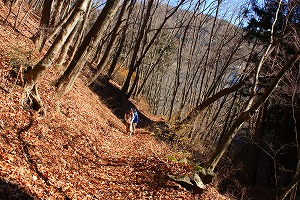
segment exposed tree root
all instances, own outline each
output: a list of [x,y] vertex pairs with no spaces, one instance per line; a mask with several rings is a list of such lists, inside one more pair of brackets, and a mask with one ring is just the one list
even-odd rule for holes
[[31,90],[26,89],[26,85],[25,88],[24,95],[22,100],[22,104],[23,108],[27,109],[31,109],[36,111],[41,115],[46,115],[46,112],[43,107],[43,103],[39,95],[38,90],[38,86],[36,83]]
[[9,93],[9,91],[4,88],[0,86],[0,90],[1,88],[4,92]]
[[[51,186],[48,177],[41,172],[38,167],[35,159],[30,155],[29,150],[29,145],[22,137],[22,133],[23,133],[29,130],[34,124],[34,118],[33,120],[31,116],[29,124],[19,130],[17,134],[18,139],[21,143],[22,148],[28,163],[31,167],[30,168],[34,171],[35,171],[39,178],[40,178],[44,181],[47,186]],[[71,200],[63,190],[54,186],[54,187],[57,191],[63,195],[66,200]],[[32,117],[32,114],[31,115]]]

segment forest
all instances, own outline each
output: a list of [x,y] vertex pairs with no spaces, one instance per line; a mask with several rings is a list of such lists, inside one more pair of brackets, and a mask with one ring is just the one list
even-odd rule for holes
[[[300,176],[300,0],[245,0],[241,1],[219,0],[41,0],[1,0],[0,5],[1,42],[0,47],[0,133],[0,199],[244,199],[300,199],[300,193],[297,189]],[[130,137],[124,133],[123,114],[131,107],[136,107],[140,114],[137,133]]]

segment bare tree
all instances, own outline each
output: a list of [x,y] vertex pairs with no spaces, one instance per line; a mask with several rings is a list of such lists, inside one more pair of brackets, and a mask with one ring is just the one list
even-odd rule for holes
[[66,60],[67,56],[67,54],[72,43],[73,42],[78,30],[80,26],[82,26],[81,22],[78,22],[77,24],[67,39],[61,50],[60,55],[59,55],[57,60],[56,63],[59,66],[63,65]]
[[273,22],[271,30],[270,42],[264,53],[261,58],[255,70],[255,75],[249,99],[246,106],[244,111],[240,114],[234,122],[231,127],[224,136],[220,143],[217,147],[213,155],[205,165],[208,169],[213,170],[236,134],[245,121],[250,119],[250,116],[253,115],[260,106],[267,100],[282,77],[287,70],[292,67],[293,64],[297,59],[299,55],[296,54],[280,71],[274,79],[268,88],[266,89],[264,94],[254,103],[255,98],[257,97],[256,93],[258,85],[258,77],[261,71],[261,69],[267,58],[274,49],[274,29],[277,19],[281,3],[281,1],[277,4],[279,5],[277,9],[275,19]]
[[140,45],[144,36],[146,28],[148,22],[150,17],[151,11],[152,5],[153,7],[154,0],[149,0],[147,8],[141,27],[139,31],[139,34],[136,41],[134,49],[129,66],[129,71],[125,82],[121,90],[124,94],[126,94],[129,87],[130,81],[133,74],[136,69],[137,68],[134,68],[137,57],[137,55],[140,49]]
[[[64,16],[62,20],[60,20],[60,22],[56,25],[55,29],[52,29],[52,32],[47,36],[45,44],[46,44],[54,38],[54,36],[55,36],[60,32],[62,27],[67,21],[70,17],[74,11],[75,10],[75,6],[74,5],[70,11],[69,9],[69,12]],[[65,10],[68,10],[66,7]]]
[[50,26],[53,28],[55,28],[61,19],[63,14],[62,10],[65,9],[67,9],[66,7],[64,8],[64,4],[65,0],[57,0],[55,7],[54,11],[55,9],[55,11],[50,22]]
[[250,118],[260,107],[270,96],[276,87],[287,70],[288,70],[292,67],[294,62],[298,59],[299,59],[300,51],[298,51],[283,67],[276,76],[273,80],[269,87],[267,88],[266,89],[264,93],[253,105],[249,106],[249,103],[246,109],[238,116],[231,127],[224,136],[222,140],[216,149],[214,153],[210,159],[205,165],[205,167],[211,170],[215,170],[214,169],[227,148],[238,131],[245,121],[249,120]]
[[103,36],[102,33],[106,28],[108,24],[115,14],[122,0],[112,1],[114,0],[108,0],[105,5],[105,6],[94,24],[83,40],[74,57],[64,73],[58,80],[56,85],[57,87],[57,93],[59,99],[61,97],[65,94],[70,90],[79,74],[84,66],[86,61],[90,55],[96,45],[100,41]]
[[[151,39],[148,43],[144,48],[139,58],[137,58],[137,56],[139,49],[140,49],[138,45],[135,45],[133,53],[132,58],[129,65],[129,70],[125,81],[121,89],[122,93],[127,94],[128,99],[132,95],[129,93],[127,93],[130,85],[131,79],[133,74],[136,70],[138,66],[140,66],[147,53],[162,30],[162,29],[166,23],[177,11],[185,1],[186,0],[182,0],[171,10],[170,14],[165,16],[162,22]],[[146,19],[149,19],[150,13],[150,11],[148,11],[152,6],[151,1],[149,1],[148,6],[143,23],[141,27],[141,32],[140,32],[136,42],[138,42],[135,44],[140,44],[144,36],[147,23]]]
[[[64,50],[65,51],[63,55],[59,58],[59,62],[57,63],[63,64],[63,62],[65,66],[68,66],[72,60],[81,42],[83,37],[84,31],[86,29],[87,25],[90,15],[91,8],[93,1],[90,1],[87,10],[88,11],[84,14],[82,23],[79,26],[78,24],[78,28],[73,34],[75,35],[70,36],[69,40],[67,40],[67,42],[62,50],[62,54]],[[71,52],[68,58],[66,57],[69,50]],[[74,42],[73,46],[70,50],[69,46],[70,47],[72,42]],[[76,37],[78,38],[74,39],[76,35],[78,36]],[[79,28],[79,32],[78,30]],[[75,39],[75,43],[74,41]]]
[[[100,61],[97,66],[98,71],[96,72],[92,78],[88,81],[88,85],[89,85],[96,80],[101,73],[102,73],[103,67],[107,65],[109,58],[112,52],[114,46],[117,40],[117,36],[122,26],[121,26],[124,19],[123,19],[130,1],[129,0],[125,0],[122,7],[118,18],[114,28],[113,28],[111,37],[106,49]],[[133,6],[132,4],[131,6]]]
[[50,18],[51,9],[53,0],[45,0],[44,3],[42,12],[42,16],[40,22],[40,26],[38,31],[32,38],[35,43],[36,47],[39,51],[41,51],[46,41],[47,34],[48,34]]
[[[82,16],[85,12],[87,8],[88,4],[90,0],[79,0],[77,5],[76,6],[76,11],[73,12],[72,15],[67,22],[63,27],[62,30],[50,48],[41,60],[35,65],[33,69],[28,72],[25,83],[24,92],[25,96],[23,98],[25,101],[28,97],[32,96],[31,98],[35,99],[39,99],[37,91],[37,86],[35,86],[38,82],[41,77],[42,77],[43,73],[53,62],[57,54],[69,35],[72,31]],[[36,107],[41,108],[41,104]],[[40,100],[36,101],[40,103]]]

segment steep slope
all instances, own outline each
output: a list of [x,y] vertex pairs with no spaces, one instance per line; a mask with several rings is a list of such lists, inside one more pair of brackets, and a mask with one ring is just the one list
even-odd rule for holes
[[[144,129],[139,129],[137,134],[131,137],[124,133],[125,127],[121,119],[117,117],[105,104],[106,100],[101,98],[91,90],[85,86],[83,81],[79,79],[72,90],[59,103],[55,101],[55,91],[51,83],[59,76],[60,71],[54,67],[48,69],[39,87],[40,95],[44,102],[46,115],[42,116],[30,109],[24,110],[22,106],[22,83],[20,77],[21,68],[31,63],[31,59],[37,60],[41,55],[34,52],[33,42],[28,39],[35,31],[38,21],[33,15],[30,22],[25,23],[27,27],[22,26],[17,33],[12,27],[14,14],[7,25],[2,24],[8,11],[1,0],[0,36],[0,89],[0,199],[197,199],[201,198],[181,188],[166,178],[166,174],[177,175],[191,172],[189,165],[171,162],[165,158],[169,155],[176,155],[166,144],[158,140],[154,136]],[[212,188],[204,194],[203,198],[225,199]]]
[[[55,110],[54,99],[54,88],[47,83],[56,75],[50,71],[45,77],[45,81],[40,85],[41,96],[44,101],[47,112],[46,116],[42,117],[30,110],[26,111],[21,107],[22,88],[9,81],[10,76],[7,65],[2,65],[1,84],[1,105],[0,109],[1,127],[0,150],[1,160],[0,164],[2,184],[1,193],[14,188],[6,185],[16,185],[22,189],[17,192],[12,191],[6,195],[18,195],[18,193],[26,193],[34,197],[45,199],[51,198],[56,199],[110,199],[144,197],[164,196],[169,197],[181,196],[185,198],[192,198],[191,194],[181,189],[175,189],[173,185],[161,187],[159,173],[163,173],[164,168],[168,166],[164,158],[169,151],[166,146],[158,142],[148,134],[138,134],[130,137],[124,133],[124,126],[120,119],[116,118],[108,108],[100,101],[99,97],[86,88],[82,81],[78,80],[75,87],[62,101],[59,109]],[[156,167],[157,163],[160,167]]]

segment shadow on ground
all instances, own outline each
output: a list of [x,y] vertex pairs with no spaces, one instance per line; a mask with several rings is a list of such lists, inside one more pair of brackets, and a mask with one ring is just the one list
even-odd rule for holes
[[19,188],[21,187],[17,185],[6,181],[4,179],[0,178],[0,200],[31,200],[36,199],[27,193],[24,188]]
[[[109,82],[109,81],[104,78],[97,78],[99,79],[90,85],[90,89],[95,92],[111,111],[120,119],[124,121],[123,119],[126,111],[131,108],[136,108],[132,102],[131,102],[122,94],[121,93],[120,89],[115,86]],[[139,113],[139,119],[138,128],[146,128],[153,124],[154,122],[140,112]]]

